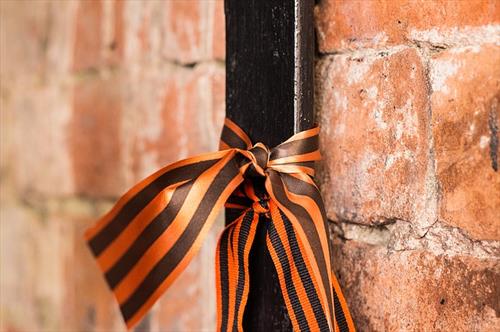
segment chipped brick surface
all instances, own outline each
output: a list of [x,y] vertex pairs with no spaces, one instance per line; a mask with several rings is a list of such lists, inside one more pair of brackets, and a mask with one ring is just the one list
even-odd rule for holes
[[162,2],[165,7],[165,30],[168,39],[164,45],[163,49],[166,56],[182,63],[193,63],[210,59],[222,59],[224,55],[223,47],[225,41],[223,11],[223,4],[222,0],[192,1],[175,0]]
[[361,55],[354,54],[330,56],[320,59],[317,68],[318,85],[316,102],[320,116],[319,122],[323,129],[321,133],[321,147],[323,158],[320,177],[329,218],[336,220],[348,220],[359,223],[383,223],[395,219],[414,220],[426,213],[426,177],[428,164],[427,119],[428,106],[423,64],[415,49],[402,49],[390,53],[384,52]]
[[354,241],[350,241],[336,246],[335,257],[337,270],[359,331],[495,331],[500,323],[500,290],[498,286],[500,271],[496,259],[479,259],[465,255],[456,256],[436,255],[430,251],[420,250],[399,252]]
[[[152,172],[156,169],[174,161],[194,155],[217,149],[218,136],[222,127],[225,109],[224,102],[224,73],[223,68],[216,64],[205,64],[197,66],[194,70],[175,67],[168,67],[164,69],[169,75],[158,76],[154,71],[146,70],[130,77],[130,85],[139,87],[146,85],[145,94],[131,94],[124,126],[130,137],[125,138],[130,146],[130,168],[132,178],[136,181]],[[137,122],[146,124],[140,127],[136,126]]]
[[457,35],[461,35],[462,39],[467,39],[466,32],[473,33],[475,27],[485,26],[498,31],[493,25],[500,23],[500,4],[494,0],[453,1],[441,0],[428,1],[424,0],[413,1],[403,0],[373,0],[369,1],[349,0],[321,0],[316,8],[316,25],[320,52],[331,52],[342,49],[373,48],[403,44],[407,44],[412,41],[428,42],[440,40],[444,43],[449,42],[456,42]]
[[498,168],[498,131],[500,108],[500,48],[492,44],[447,51],[432,57],[430,76],[432,84],[432,124],[435,148],[437,174],[440,190],[439,217],[448,224],[464,229],[476,239],[500,240],[500,176]]
[[499,51],[500,19],[498,3],[494,1],[347,1],[320,1],[316,7],[316,24],[319,47],[316,70],[316,106],[319,122],[322,127],[320,146],[324,158],[319,165],[319,180],[332,228],[332,236],[343,239],[335,243],[335,269],[341,280],[359,331],[496,331],[500,325],[499,281],[500,178],[498,169],[499,143]]
[[125,190],[123,160],[124,148],[122,140],[121,124],[123,111],[121,85],[119,79],[106,79],[92,78],[88,80],[83,80],[75,85],[73,95],[73,113],[68,128],[68,135],[72,158],[73,174],[80,174],[75,177],[75,189],[77,193],[88,195],[109,197],[121,190]]

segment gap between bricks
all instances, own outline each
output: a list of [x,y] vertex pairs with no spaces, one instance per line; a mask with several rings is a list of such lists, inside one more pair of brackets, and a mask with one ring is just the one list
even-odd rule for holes
[[[334,221],[329,220],[332,242],[336,237],[343,241],[355,241],[387,248],[388,252],[427,250],[439,255],[466,255],[481,258],[497,258],[500,254],[500,241],[473,240],[462,229],[446,225],[436,220],[427,230],[422,237],[409,221],[398,219],[386,219],[382,224],[372,225],[364,225],[353,223],[347,220]],[[95,199],[83,196],[76,196],[47,199],[33,195],[27,195],[17,203],[43,220],[57,214],[94,219],[110,208],[115,201],[111,198]]]
[[354,241],[387,248],[387,252],[394,252],[424,250],[429,251],[437,255],[445,255],[450,256],[465,255],[475,257],[482,259],[489,258],[498,258],[500,254],[500,241],[480,240],[476,240],[471,238],[461,229],[457,227],[452,227],[438,221],[434,222],[427,230],[423,236],[419,235],[415,228],[409,221],[394,219],[383,224],[373,225],[362,225],[343,220],[338,222],[330,221],[331,239],[338,237],[342,242],[350,241]]

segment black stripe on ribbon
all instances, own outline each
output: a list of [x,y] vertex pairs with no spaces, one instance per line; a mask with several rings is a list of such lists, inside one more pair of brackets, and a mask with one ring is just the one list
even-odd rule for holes
[[318,263],[323,283],[328,299],[328,303],[333,303],[330,284],[326,262],[325,254],[322,249],[319,235],[313,221],[307,211],[301,206],[289,200],[284,190],[284,185],[279,174],[274,171],[269,171],[268,176],[271,182],[273,192],[280,203],[288,208],[296,218],[304,230],[313,251],[314,257]]
[[210,213],[215,203],[219,198],[229,182],[239,175],[238,166],[233,158],[223,167],[214,180],[213,184],[205,194],[195,213],[186,229],[181,235],[174,245],[156,265],[130,297],[121,306],[121,310],[125,320],[130,319],[140,308],[180,262],[190,248],[200,232],[206,219]]
[[253,221],[254,211],[250,209],[245,215],[243,219],[238,239],[238,253],[237,257],[238,261],[238,279],[236,291],[236,296],[233,325],[233,331],[238,331],[238,317],[240,310],[244,310],[241,306],[242,299],[245,283],[249,282],[245,278],[245,271],[248,270],[248,266],[245,265],[245,257],[244,253],[249,237],[250,228]]
[[194,164],[190,164],[179,167],[165,173],[160,176],[144,188],[137,194],[131,198],[112,220],[97,234],[88,242],[92,251],[95,256],[99,256],[110,244],[129,224],[138,213],[156,196],[167,187],[182,181],[198,177],[203,172],[215,164],[220,159],[213,159],[199,162]]
[[268,237],[273,248],[277,255],[283,273],[287,291],[289,299],[295,315],[297,321],[301,331],[310,331],[310,329],[304,312],[296,291],[295,286],[292,279],[291,268],[285,249],[276,229],[273,223],[269,223],[268,228]]
[[329,325],[319,299],[319,295],[316,293],[314,285],[303,258],[303,254],[300,249],[295,232],[291,223],[284,213],[280,210],[280,215],[282,219],[290,246],[293,259],[296,267],[301,278],[302,283],[306,291],[308,298],[321,331],[329,331]]

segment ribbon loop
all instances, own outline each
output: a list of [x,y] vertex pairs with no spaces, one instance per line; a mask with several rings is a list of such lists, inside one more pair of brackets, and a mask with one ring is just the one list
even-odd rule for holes
[[199,249],[218,213],[224,206],[238,217],[225,228],[219,239],[216,256],[218,331],[241,331],[243,327],[243,316],[249,292],[249,255],[259,222],[266,219],[266,243],[279,279],[281,290],[294,331],[354,331],[352,320],[332,269],[326,214],[318,189],[312,179],[315,161],[320,159],[318,147],[318,127],[301,132],[271,150],[261,143],[253,144],[245,132],[227,118],[221,135],[220,151],[186,159],[167,166],[140,182],[127,192],[108,213],[86,232],[86,238],[108,283],[119,303],[121,311],[128,328],[132,328],[141,319],[187,265]]

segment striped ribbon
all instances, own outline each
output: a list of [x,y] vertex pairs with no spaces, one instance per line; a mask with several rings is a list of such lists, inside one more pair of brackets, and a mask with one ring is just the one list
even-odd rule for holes
[[278,276],[281,290],[294,331],[355,331],[354,325],[338,283],[332,271],[331,251],[323,202],[317,187],[313,181],[314,161],[319,160],[318,139],[319,127],[301,132],[271,150],[261,143],[253,145],[247,134],[233,122],[226,118],[221,140],[220,151],[186,159],[167,166],[146,178],[129,190],[104,217],[86,232],[85,237],[119,304],[121,312],[128,328],[135,326],[184,269],[198,251],[219,212],[224,206],[239,216],[224,229],[219,239],[216,255],[218,331],[243,331],[243,316],[249,292],[249,255],[259,222],[266,231],[266,243]]

